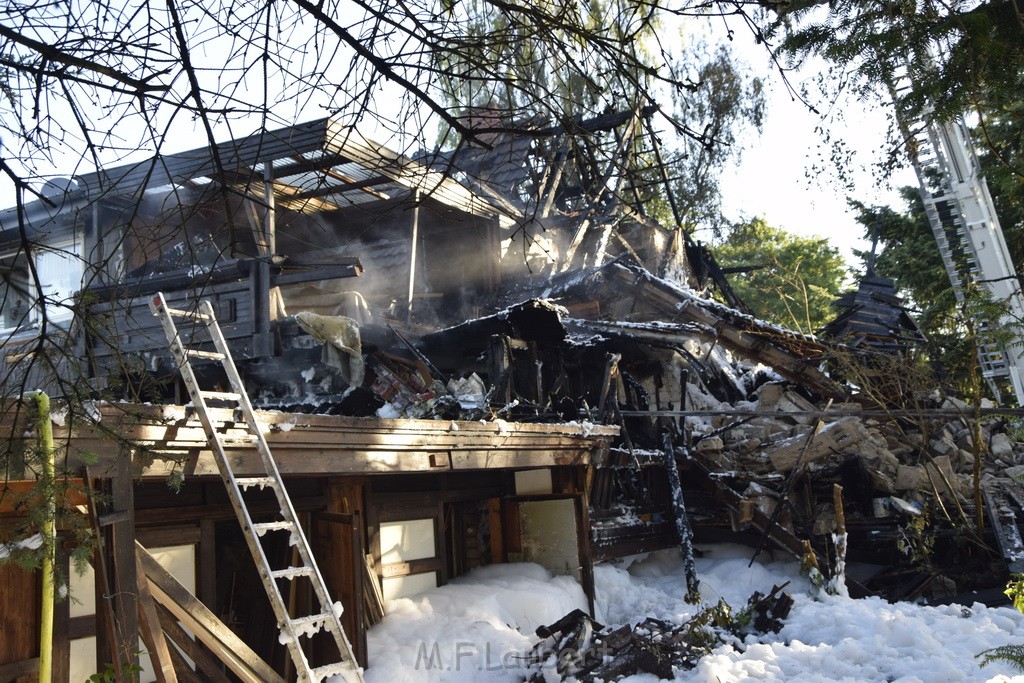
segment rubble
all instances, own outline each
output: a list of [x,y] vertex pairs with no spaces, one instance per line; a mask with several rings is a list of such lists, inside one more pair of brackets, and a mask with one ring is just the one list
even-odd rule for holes
[[614,629],[604,627],[580,610],[575,610],[553,624],[539,627],[536,634],[545,639],[535,647],[531,661],[534,673],[524,680],[536,683],[552,680],[551,674],[557,674],[558,680],[574,680],[583,683],[620,680],[633,675],[648,673],[660,679],[672,679],[676,672],[693,668],[698,660],[722,644],[735,644],[746,635],[779,632],[792,607],[794,600],[783,590],[786,586],[776,586],[766,595],[755,592],[744,608],[735,614],[724,601],[703,608],[692,619],[677,625],[651,617],[634,626],[625,625]]

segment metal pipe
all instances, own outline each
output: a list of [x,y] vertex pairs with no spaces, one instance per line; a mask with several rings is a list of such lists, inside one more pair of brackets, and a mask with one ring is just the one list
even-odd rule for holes
[[853,410],[845,409],[817,410],[769,411],[745,409],[681,410],[622,410],[622,415],[626,417],[714,417],[718,416],[779,418],[780,417],[811,417],[830,418],[853,417],[878,418],[924,418],[972,418],[975,414],[994,417],[1024,417],[1024,408],[984,408],[976,409],[969,407],[963,410],[955,408],[923,409],[875,409]]
[[50,417],[50,399],[43,391],[26,392],[22,398],[32,398],[36,401],[39,423],[38,429],[43,465],[42,486],[45,498],[45,513],[42,527],[43,547],[39,674],[39,681],[51,681],[53,653],[53,637],[56,549],[56,528],[55,471],[52,424]]
[[270,260],[276,253],[276,200],[274,192],[273,174],[274,170],[273,161],[266,161],[264,168],[264,188],[265,198],[267,205],[267,214],[264,232],[263,241],[266,253],[260,254]]
[[413,198],[414,204],[412,218],[412,224],[409,267],[409,273],[407,295],[407,313],[406,320],[407,324],[411,323],[414,294],[416,270],[417,246],[418,241],[420,193],[417,188],[413,193]]

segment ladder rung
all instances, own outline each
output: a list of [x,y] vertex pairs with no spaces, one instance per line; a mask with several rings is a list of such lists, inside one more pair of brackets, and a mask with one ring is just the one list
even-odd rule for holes
[[350,662],[342,662],[340,663],[330,664],[315,668],[311,670],[311,680],[323,680],[329,676],[343,674],[350,672],[356,671],[355,665]]
[[167,314],[173,317],[187,318],[204,321],[211,320],[208,315],[195,311],[190,311],[178,309],[173,309],[169,307],[164,307]]
[[239,488],[243,490],[253,487],[259,487],[261,490],[266,487],[273,487],[276,485],[274,479],[270,477],[236,477],[235,481]]
[[241,399],[240,393],[230,392],[209,391],[201,390],[199,392],[203,399],[208,400],[230,401],[237,402]]
[[192,349],[186,349],[185,352],[187,356],[203,359],[219,360],[223,360],[227,357],[219,352],[215,352]]
[[[160,319],[183,379],[193,400],[192,413],[200,416],[206,429],[210,447],[214,448],[222,469],[221,473],[239,518],[275,615],[282,637],[295,664],[299,680],[320,681],[339,674],[352,683],[362,683],[361,671],[336,614],[330,612],[328,592],[313,558],[304,550],[299,565],[276,570],[272,569],[258,539],[269,532],[286,531],[291,534],[290,543],[305,546],[299,523],[283,511],[279,521],[253,523],[246,509],[242,493],[251,488],[273,488],[284,510],[291,506],[262,433],[263,426],[248,412],[249,401],[227,348],[227,344],[207,301],[198,310],[190,311],[169,308],[163,294],[159,292],[150,302],[151,311]],[[275,581],[281,579],[293,580],[297,577],[307,577],[326,612],[292,619]],[[312,669],[298,641],[302,637],[311,637],[326,631],[333,637],[341,662]],[[235,391],[205,391],[198,387],[189,359],[202,359],[221,362]],[[225,449],[252,447],[257,447],[267,467],[264,476],[234,477],[231,458],[226,455]],[[211,351],[187,348],[176,330],[173,316],[204,322],[215,350]],[[219,425],[212,420],[205,404],[206,400],[235,402],[234,419],[220,421]]]
[[300,636],[304,635],[311,636],[326,628],[335,615],[324,613],[294,618],[289,618],[289,627],[294,635]]
[[285,578],[290,580],[297,577],[308,576],[312,576],[312,568],[307,566],[303,566],[299,567],[290,567],[280,570],[271,570],[271,576],[275,579]]
[[255,523],[251,526],[258,536],[263,536],[265,532],[272,531],[292,530],[296,527],[292,522],[284,521],[275,522]]
[[222,447],[229,448],[242,448],[249,447],[256,443],[259,439],[254,435],[244,435],[236,437],[222,438],[219,439]]

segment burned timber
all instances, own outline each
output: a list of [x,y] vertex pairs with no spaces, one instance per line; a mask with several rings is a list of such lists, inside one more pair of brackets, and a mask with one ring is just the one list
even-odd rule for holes
[[[8,297],[2,365],[8,381],[70,399],[52,421],[65,472],[97,492],[83,518],[102,542],[91,559],[97,592],[120,600],[96,600],[94,611],[61,614],[59,680],[76,679],[84,648],[91,673],[140,651],[138,637],[172,640],[196,663],[169,662],[184,680],[224,680],[223,666],[243,681],[295,675],[218,474],[213,451],[150,305],[159,292],[178,310],[210,301],[261,427],[331,593],[344,607],[342,624],[360,664],[366,664],[366,630],[380,619],[386,599],[417,594],[485,564],[528,561],[577,578],[593,601],[592,563],[668,547],[692,557],[694,542],[741,541],[757,552],[782,552],[816,563],[827,575],[837,514],[834,484],[842,485],[850,562],[871,562],[876,570],[851,578],[851,590],[898,599],[987,599],[1024,558],[1017,518],[1024,513],[1024,491],[1012,477],[1024,460],[1004,418],[948,397],[889,387],[874,395],[850,390],[856,376],[899,376],[900,361],[919,337],[897,297],[879,277],[845,298],[828,338],[798,334],[745,313],[707,249],[648,216],[619,158],[626,140],[641,136],[648,110],[580,122],[571,132],[530,121],[489,135],[490,146],[406,157],[325,119],[185,153],[78,177],[18,218],[12,211],[0,217],[8,270],[14,275],[29,270],[20,235],[76,256],[82,288],[71,315],[43,338],[31,302]],[[235,408],[215,400],[210,408],[231,469],[240,477],[259,475],[258,458]],[[199,325],[180,324],[179,337],[200,356],[193,363],[199,381],[216,394],[233,392]],[[3,412],[12,465],[30,478],[31,413],[13,399]],[[30,673],[35,652],[28,638],[0,643],[0,671],[12,678]],[[3,593],[3,615],[32,614],[30,589]],[[248,502],[258,524],[276,513],[277,503],[266,490]],[[202,644],[185,644],[175,618],[201,612],[189,625]],[[8,585],[29,585],[15,566],[0,569]],[[2,520],[12,534],[24,520],[11,504]],[[39,623],[23,619],[9,628],[29,634]],[[313,597],[293,589],[291,604],[305,606]],[[289,555],[287,540],[269,546],[270,554]],[[308,648],[312,661],[327,657],[316,642]]]

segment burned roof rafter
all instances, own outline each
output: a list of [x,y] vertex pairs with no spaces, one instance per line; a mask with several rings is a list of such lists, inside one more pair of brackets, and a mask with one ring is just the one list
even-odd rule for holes
[[[262,130],[249,136],[219,144],[173,154],[158,155],[143,161],[83,175],[77,178],[80,188],[75,196],[90,200],[117,198],[139,198],[153,188],[201,184],[200,179],[220,180],[224,187],[255,200],[262,192],[247,191],[257,183],[262,187],[266,179],[261,169],[280,161],[285,162],[270,173],[280,206],[301,211],[330,211],[345,205],[363,203],[351,193],[389,200],[394,186],[430,197],[441,203],[477,216],[498,218],[506,227],[514,224],[519,217],[507,207],[493,204],[465,188],[451,177],[369,139],[328,117],[272,131]],[[287,183],[286,179],[300,176],[305,173],[316,173],[322,177],[317,186]],[[336,167],[350,164],[360,168],[359,174],[343,171]]]

